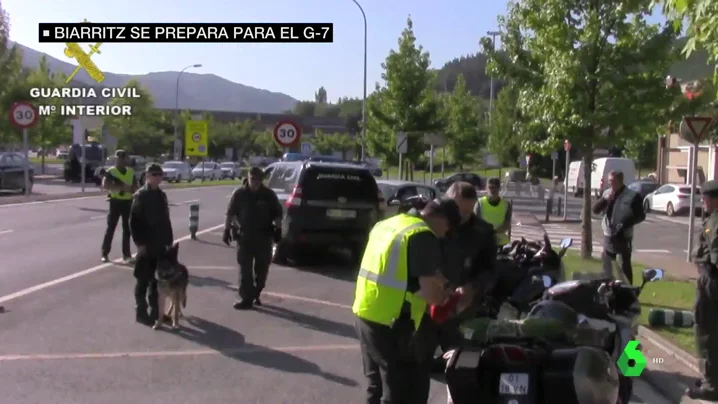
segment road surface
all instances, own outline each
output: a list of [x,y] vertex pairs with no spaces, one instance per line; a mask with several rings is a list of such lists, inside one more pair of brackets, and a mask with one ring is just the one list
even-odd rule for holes
[[[356,270],[344,265],[342,254],[329,255],[329,260],[301,269],[272,265],[263,307],[245,313],[233,310],[237,278],[234,250],[221,244],[221,226],[230,186],[169,191],[176,237],[181,238],[180,257],[192,273],[186,317],[179,332],[155,331],[134,322],[131,267],[99,263],[99,247],[107,204],[100,198],[0,207],[0,276],[0,303],[7,311],[0,315],[0,388],[7,403],[228,403],[361,403],[363,379],[361,364],[350,311]],[[187,204],[199,199],[201,232],[199,241],[186,240]],[[663,404],[659,395],[638,380],[635,403]],[[432,403],[446,403],[445,387],[435,380],[432,384]],[[119,236],[115,239],[112,258],[119,258]]]

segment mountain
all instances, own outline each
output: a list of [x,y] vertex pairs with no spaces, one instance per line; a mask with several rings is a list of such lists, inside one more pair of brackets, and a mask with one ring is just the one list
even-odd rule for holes
[[[212,74],[199,74],[186,71],[182,75],[181,84],[179,88],[179,105],[181,109],[212,111],[271,113],[280,113],[294,108],[298,101],[290,96],[233,82]],[[178,72],[174,71],[149,73],[144,75],[131,75],[112,73],[103,71],[106,77],[101,86],[108,87],[122,87],[131,79],[137,79],[153,96],[155,107],[162,109],[174,109],[176,105],[176,86]],[[52,72],[61,72],[68,75],[74,70],[76,66],[20,44],[16,44],[23,52],[23,67],[35,68],[44,55],[50,68]],[[98,86],[82,68],[74,79],[80,85]]]
[[[445,63],[437,72],[437,91],[452,91],[459,74],[463,74],[469,90],[473,95],[486,99],[490,98],[490,78],[486,73],[487,57],[480,53],[460,57]],[[682,81],[690,81],[712,77],[714,68],[708,61],[707,51],[699,49],[692,53],[689,58],[682,58],[672,66],[668,73]],[[687,38],[679,38],[674,45],[680,50],[686,45]],[[505,84],[500,80],[495,80],[494,91],[494,97]]]

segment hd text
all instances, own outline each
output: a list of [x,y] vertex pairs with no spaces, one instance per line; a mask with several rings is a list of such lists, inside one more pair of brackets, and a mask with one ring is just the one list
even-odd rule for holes
[[320,43],[333,43],[333,23],[246,23],[216,24],[200,23],[196,24],[176,23],[39,23],[39,43],[63,43],[67,42],[84,43],[188,43],[235,42]]

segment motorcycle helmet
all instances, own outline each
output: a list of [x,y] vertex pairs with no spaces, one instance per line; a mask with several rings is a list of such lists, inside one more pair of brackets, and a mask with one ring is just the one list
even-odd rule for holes
[[542,318],[546,318],[558,320],[568,328],[573,328],[577,326],[579,322],[579,317],[577,312],[572,308],[563,302],[554,300],[545,300],[538,303],[532,308],[527,317]]

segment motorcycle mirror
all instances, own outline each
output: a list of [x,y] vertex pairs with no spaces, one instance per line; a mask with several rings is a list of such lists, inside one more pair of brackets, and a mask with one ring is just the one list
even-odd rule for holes
[[549,288],[552,286],[553,282],[551,278],[552,277],[546,276],[548,275],[543,275],[542,278],[543,284],[545,288]]
[[560,247],[564,249],[567,249],[571,247],[573,243],[573,239],[571,238],[565,238],[561,240]]
[[644,282],[652,282],[657,281],[663,278],[664,272],[664,270],[659,268],[648,268],[643,271],[643,278]]

